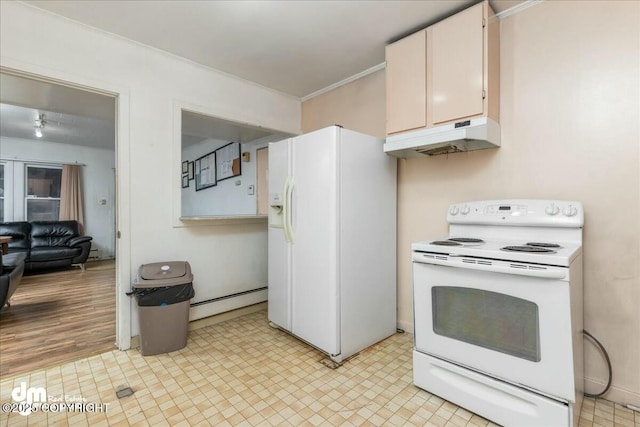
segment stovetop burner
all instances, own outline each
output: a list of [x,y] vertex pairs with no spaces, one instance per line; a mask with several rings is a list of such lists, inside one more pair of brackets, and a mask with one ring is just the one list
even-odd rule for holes
[[462,246],[462,244],[455,241],[447,240],[437,240],[439,241],[435,241],[431,242],[431,244],[441,246]]
[[450,241],[462,243],[484,243],[484,240],[475,238],[468,238],[460,237],[458,238],[449,238],[448,240]]
[[529,242],[525,244],[528,246],[540,247],[545,248],[560,248],[562,247],[558,244],[554,243],[534,242]]
[[[582,206],[579,202],[516,199],[518,200],[495,200],[471,202],[450,206],[447,216],[449,226],[448,233],[440,236],[431,236],[431,240],[427,240],[411,243],[412,260],[416,262],[429,262],[426,258],[438,260],[438,265],[451,265],[455,267],[475,261],[480,265],[487,260],[495,260],[497,267],[499,262],[536,264],[559,267],[567,267],[582,254],[582,229],[584,222]],[[557,216],[549,215],[548,211],[555,211],[561,205]],[[565,209],[571,216],[563,214]],[[577,209],[577,213],[573,214],[573,208]]]
[[545,247],[523,245],[521,246],[508,246],[501,248],[502,251],[513,252],[537,253],[543,253],[547,254],[552,253],[557,253],[552,250]]

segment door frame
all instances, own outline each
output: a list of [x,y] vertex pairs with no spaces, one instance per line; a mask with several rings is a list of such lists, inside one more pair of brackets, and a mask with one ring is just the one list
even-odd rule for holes
[[131,265],[130,214],[126,208],[130,205],[130,160],[128,154],[130,150],[129,134],[130,130],[130,90],[125,86],[88,77],[3,57],[0,66],[0,72],[104,95],[114,97],[116,110],[115,123],[116,128],[115,137],[115,160],[116,170],[115,203],[116,238],[115,242],[116,264],[116,320],[116,345],[119,350],[126,350],[131,348],[131,299],[125,294],[129,290]]

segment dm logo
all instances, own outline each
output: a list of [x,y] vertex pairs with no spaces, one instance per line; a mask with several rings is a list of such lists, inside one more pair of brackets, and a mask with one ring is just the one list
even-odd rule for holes
[[25,382],[21,382],[19,387],[15,387],[10,394],[15,402],[24,402],[27,404],[18,412],[22,415],[25,416],[32,413],[33,404],[39,402],[44,404],[47,400],[47,394],[45,388],[39,387],[31,387],[27,388],[27,384]]

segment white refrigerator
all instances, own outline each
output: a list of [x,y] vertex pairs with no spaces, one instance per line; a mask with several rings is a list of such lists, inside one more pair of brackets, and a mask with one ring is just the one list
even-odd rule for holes
[[396,332],[396,159],[383,153],[383,140],[334,126],[278,142],[269,144],[268,187],[269,191],[268,264],[268,317],[271,324],[287,331],[330,356],[333,361],[340,362]]

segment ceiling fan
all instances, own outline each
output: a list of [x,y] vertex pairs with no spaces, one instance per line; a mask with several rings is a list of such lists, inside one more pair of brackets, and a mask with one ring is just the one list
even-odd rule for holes
[[44,129],[47,122],[45,119],[45,114],[43,113],[39,113],[37,119],[36,117],[34,126],[35,130],[35,136],[39,138],[43,136],[42,130]]

